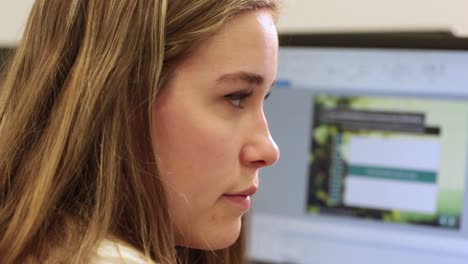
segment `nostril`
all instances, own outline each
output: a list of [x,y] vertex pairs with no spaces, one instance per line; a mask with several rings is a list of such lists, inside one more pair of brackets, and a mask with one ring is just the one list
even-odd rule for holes
[[267,162],[264,160],[257,160],[252,162],[251,161],[252,165],[254,165],[256,167],[262,167],[267,166]]

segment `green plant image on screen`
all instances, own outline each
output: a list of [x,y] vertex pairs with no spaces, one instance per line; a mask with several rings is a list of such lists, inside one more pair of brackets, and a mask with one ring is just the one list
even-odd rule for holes
[[433,226],[451,229],[459,229],[463,204],[463,196],[465,183],[468,136],[468,102],[451,100],[440,100],[394,97],[321,95],[314,98],[313,123],[309,170],[308,203],[308,212],[312,214],[329,214],[378,220],[388,222]]

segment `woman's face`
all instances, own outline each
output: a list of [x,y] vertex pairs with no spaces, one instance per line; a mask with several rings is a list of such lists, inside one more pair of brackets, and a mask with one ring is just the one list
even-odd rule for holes
[[153,106],[153,144],[160,173],[165,185],[171,219],[175,227],[176,245],[202,249],[218,249],[230,246],[238,238],[241,226],[241,218],[250,208],[250,198],[258,188],[258,172],[260,168],[271,165],[279,159],[279,152],[277,146],[271,137],[263,110],[264,100],[271,88],[276,76],[278,43],[276,30],[271,14],[267,11],[256,11],[242,14],[232,19],[214,36],[206,40],[175,71],[174,75],[158,96]]

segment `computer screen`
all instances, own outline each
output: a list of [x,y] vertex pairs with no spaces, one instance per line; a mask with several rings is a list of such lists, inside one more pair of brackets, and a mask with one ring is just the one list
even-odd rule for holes
[[300,43],[294,43],[295,36],[283,37],[280,48],[277,82],[265,104],[265,112],[272,136],[281,150],[281,158],[275,165],[261,170],[259,191],[254,197],[249,219],[248,253],[251,259],[258,263],[317,263],[338,264],[342,263],[383,264],[405,263],[448,264],[468,264],[468,183],[467,179],[468,142],[468,41],[437,36],[415,35],[404,36],[367,36],[349,35],[336,38],[300,36]]

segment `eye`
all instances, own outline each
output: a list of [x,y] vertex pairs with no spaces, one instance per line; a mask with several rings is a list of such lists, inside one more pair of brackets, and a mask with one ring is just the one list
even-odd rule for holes
[[243,108],[242,103],[243,100],[248,97],[252,94],[252,91],[245,90],[241,90],[224,96],[232,105],[238,108]]

